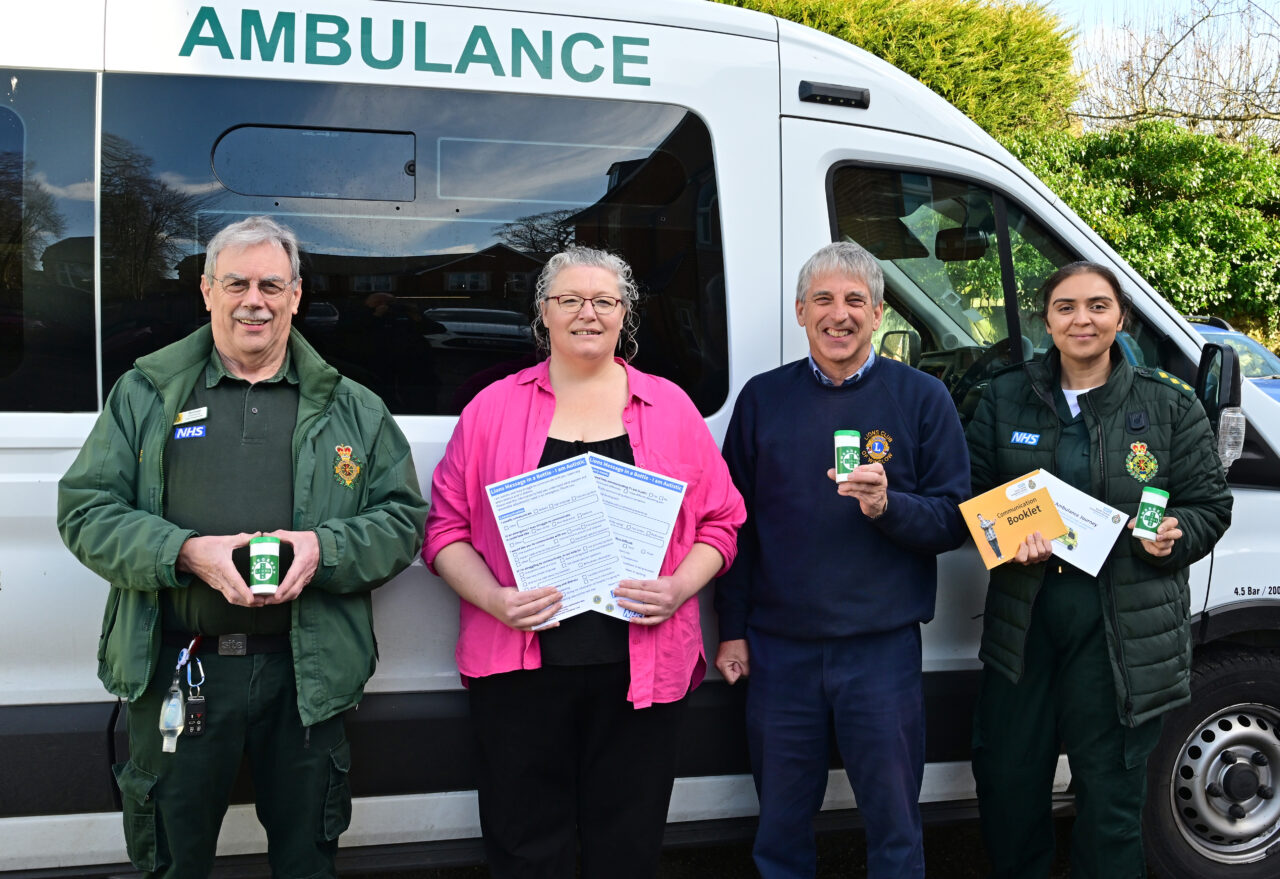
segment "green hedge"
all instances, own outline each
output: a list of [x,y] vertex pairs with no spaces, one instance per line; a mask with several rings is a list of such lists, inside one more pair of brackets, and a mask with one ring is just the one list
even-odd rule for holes
[[1124,129],[1080,135],[1022,133],[1005,140],[1008,147],[1182,313],[1218,314],[1264,337],[1274,347],[1280,312],[1280,160],[1260,140],[1241,145],[1220,141],[1214,136],[1193,133],[1167,121],[1146,121]]
[[1072,71],[1073,36],[1051,12],[1037,3],[1003,3],[992,0],[716,0],[792,20],[839,37],[874,54],[920,80],[998,138],[1019,131],[1065,130],[1068,124],[1067,108],[1075,101],[1080,86]]

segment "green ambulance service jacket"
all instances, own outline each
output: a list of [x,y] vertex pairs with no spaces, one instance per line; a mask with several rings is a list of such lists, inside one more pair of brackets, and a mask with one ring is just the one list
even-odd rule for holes
[[[314,577],[292,604],[291,637],[301,723],[311,726],[357,704],[377,662],[370,592],[409,565],[420,548],[426,511],[409,445],[380,398],[330,367],[295,329],[288,342],[299,379],[299,408],[292,443],[295,463],[293,529],[316,532],[321,556]],[[175,419],[211,356],[213,335],[208,324],[186,338],[142,358],[117,382],[79,455],[59,484],[58,525],[64,542],[76,557],[110,584],[98,650],[99,676],[109,692],[131,701],[141,695],[155,674],[161,639],[159,590],[185,588],[192,576],[174,570],[180,547],[194,533],[164,520],[162,452]],[[340,445],[360,468],[348,486],[353,467],[338,468]]]
[[[1127,529],[1122,532],[1097,578],[1119,717],[1127,726],[1135,726],[1189,700],[1190,644],[1188,566],[1208,554],[1230,523],[1232,500],[1204,409],[1188,385],[1162,371],[1132,367],[1114,345],[1111,352],[1113,369],[1105,385],[1079,397],[1090,440],[1090,494],[1133,517],[1145,485],[1167,490],[1171,496],[1165,515],[1176,517],[1184,535],[1166,558],[1150,556]],[[1054,389],[1060,385],[1059,353],[1052,347],[1044,359],[1012,366],[993,377],[966,432],[971,458],[973,489],[975,495],[1038,468],[1053,472],[1061,424],[1054,405]],[[1016,683],[1023,671],[1025,641],[1036,596],[1050,562],[1027,566],[1009,562],[993,569],[986,602],[980,659]]]

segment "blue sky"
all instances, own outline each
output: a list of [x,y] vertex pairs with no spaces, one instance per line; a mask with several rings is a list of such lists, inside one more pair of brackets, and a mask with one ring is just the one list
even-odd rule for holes
[[[1128,22],[1140,24],[1149,19],[1168,21],[1174,11],[1187,12],[1196,6],[1196,0],[1047,0],[1046,5],[1061,16],[1064,22],[1077,27],[1081,34],[1097,26],[1116,26]],[[1280,12],[1280,0],[1261,0],[1258,5],[1273,12]],[[1223,7],[1238,5],[1242,0],[1220,0]]]
[[[1126,29],[1142,34],[1158,27],[1170,28],[1178,16],[1185,16],[1213,4],[1215,0],[1044,0],[1046,7],[1059,15],[1065,24],[1075,29],[1077,37],[1077,60],[1088,43],[1108,45]],[[1242,27],[1245,20],[1242,15],[1230,15],[1244,9],[1249,0],[1217,0],[1217,10],[1228,15],[1213,28],[1218,35],[1229,34],[1234,27]],[[1255,0],[1255,5],[1261,12],[1280,17],[1280,0]]]
[[1127,19],[1140,22],[1150,14],[1165,14],[1163,10],[1174,8],[1185,11],[1193,6],[1193,0],[1048,0],[1047,5],[1067,22],[1083,30],[1098,25],[1115,25]]

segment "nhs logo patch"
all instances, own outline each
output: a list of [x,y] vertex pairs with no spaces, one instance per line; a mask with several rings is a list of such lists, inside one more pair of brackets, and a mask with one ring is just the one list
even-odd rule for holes
[[1037,445],[1040,438],[1040,434],[1017,431],[1013,431],[1011,435],[1011,443],[1033,446]]
[[180,439],[198,437],[204,437],[206,434],[206,425],[192,425],[188,426],[179,426],[175,428],[173,436],[175,440]]

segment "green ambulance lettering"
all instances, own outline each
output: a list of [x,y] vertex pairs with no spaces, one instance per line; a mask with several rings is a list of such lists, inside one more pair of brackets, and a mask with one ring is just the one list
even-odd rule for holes
[[[189,57],[196,46],[209,46],[217,49],[224,60],[232,60],[234,56],[216,12],[212,7],[201,7],[194,19],[179,53],[181,57]],[[207,25],[210,32],[208,37],[202,35]]]
[[426,22],[417,21],[415,25],[415,71],[449,73],[453,69],[450,64],[439,62],[429,62],[426,58],[427,39]]
[[371,68],[382,70],[394,69],[400,65],[403,54],[404,21],[397,19],[392,19],[392,46],[390,56],[386,59],[377,59],[372,53],[373,35],[373,18],[361,18],[361,57],[365,64]]
[[[306,19],[306,49],[305,58],[307,64],[340,65],[344,64],[351,58],[351,48],[345,39],[350,29],[346,20],[339,16],[323,14],[307,14]],[[321,55],[319,50],[322,43],[336,47],[336,54]],[[333,32],[321,33],[320,29],[322,25],[333,26]]]
[[256,39],[259,56],[263,61],[274,61],[278,47],[283,47],[283,62],[294,63],[295,30],[296,18],[293,12],[282,12],[278,14],[273,24],[270,36],[268,38],[260,11],[247,9],[242,11],[241,30],[241,49],[240,56],[242,60],[251,60],[253,56],[253,44]]
[[[637,69],[649,65],[648,55],[636,51],[650,46],[647,37],[612,36],[610,53],[602,57],[607,45],[601,37],[587,32],[572,33],[563,40],[557,57],[554,32],[545,30],[533,36],[518,27],[510,29],[510,75],[519,78],[530,74],[545,80],[553,79],[557,59],[564,74],[574,81],[588,83],[600,80],[607,71],[602,61],[610,63],[614,84],[648,87],[652,80]],[[293,12],[278,12],[268,28],[259,9],[240,9],[239,60],[294,63],[298,36],[297,15]],[[427,22],[413,21],[413,69],[420,72],[466,74],[473,65],[487,66],[495,77],[507,77],[502,55],[487,26],[474,25],[454,65],[429,57]],[[306,13],[303,31],[305,65],[343,66],[355,57],[350,37],[352,29],[349,20],[334,14]],[[374,18],[360,18],[358,61],[372,70],[393,70],[405,64],[405,19],[390,19],[387,25],[390,45],[384,58],[374,52]],[[199,47],[216,50],[223,60],[237,59],[215,7],[205,6],[197,10],[179,51],[181,57],[191,57]]]
[[532,67],[542,79],[552,79],[553,62],[552,35],[550,31],[542,31],[542,54],[537,54],[530,39],[522,29],[512,29],[512,75],[517,78],[523,76],[522,55],[527,56]]
[[613,66],[614,72],[613,81],[617,84],[646,86],[650,85],[650,77],[626,75],[623,71],[624,65],[629,63],[636,64],[648,64],[648,58],[644,55],[629,54],[625,51],[629,46],[646,47],[650,44],[648,38],[613,36]]
[[602,49],[604,45],[602,41],[593,34],[585,33],[576,33],[569,36],[563,43],[561,55],[562,66],[567,74],[573,79],[580,82],[593,82],[603,74],[603,67],[595,65],[585,72],[578,71],[574,65],[573,52],[576,45],[581,42],[589,43],[594,49]]
[[[502,65],[497,55],[497,51],[489,34],[488,29],[483,26],[474,26],[457,64],[456,69],[457,74],[464,74],[472,63],[489,64],[495,76],[505,76]],[[477,53],[477,47],[483,47],[484,54]]]

